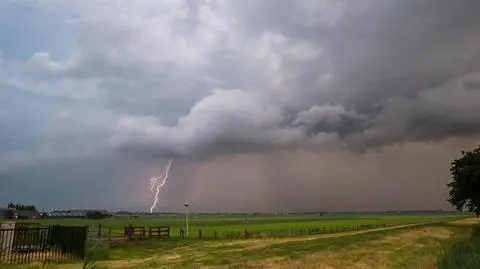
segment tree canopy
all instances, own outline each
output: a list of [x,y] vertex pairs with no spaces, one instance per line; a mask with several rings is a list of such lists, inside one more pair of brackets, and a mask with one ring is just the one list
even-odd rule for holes
[[478,218],[480,214],[480,145],[477,148],[467,152],[463,151],[461,157],[452,161],[452,165],[450,171],[453,180],[448,185],[450,188],[450,196],[448,200],[457,210],[462,211],[466,208],[471,212],[474,212]]
[[7,207],[9,208],[13,208],[19,210],[23,210],[32,211],[36,212],[37,210],[35,206],[33,205],[29,205],[17,204],[9,203]]

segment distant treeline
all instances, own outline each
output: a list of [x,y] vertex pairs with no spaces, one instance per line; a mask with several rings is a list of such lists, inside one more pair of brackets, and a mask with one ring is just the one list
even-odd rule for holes
[[[392,210],[390,211],[366,211],[346,212],[348,211],[340,212],[326,212],[316,211],[294,212],[274,212],[270,213],[248,212],[234,212],[236,213],[220,212],[211,213],[205,212],[190,212],[191,215],[213,215],[244,216],[260,216],[283,215],[314,215],[319,216],[348,214],[349,215],[353,214],[364,215],[391,214],[419,214],[452,213],[458,211],[450,210],[408,210],[396,211]],[[114,214],[121,215],[182,215],[186,213],[180,212],[160,212],[152,213],[133,211],[118,211]]]
[[37,212],[36,206],[32,205],[28,205],[20,204],[9,203],[7,206],[8,208],[12,208],[18,210],[23,210]]

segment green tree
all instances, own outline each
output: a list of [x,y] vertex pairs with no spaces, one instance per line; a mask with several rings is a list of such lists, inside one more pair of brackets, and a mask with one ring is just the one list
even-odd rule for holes
[[469,212],[474,212],[478,218],[480,215],[480,145],[477,148],[467,152],[463,151],[461,157],[452,161],[452,166],[450,170],[453,180],[448,185],[450,189],[448,202],[455,206],[457,210],[462,211],[467,208]]
[[29,205],[17,204],[9,203],[7,207],[9,208],[13,208],[19,210],[27,210],[37,212],[37,210],[35,206],[33,205]]

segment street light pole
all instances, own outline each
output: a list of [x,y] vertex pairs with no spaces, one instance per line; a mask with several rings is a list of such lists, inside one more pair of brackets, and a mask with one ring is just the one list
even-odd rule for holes
[[186,235],[188,238],[189,231],[188,216],[188,208],[189,204],[187,203],[184,204],[185,208],[185,213],[186,229]]

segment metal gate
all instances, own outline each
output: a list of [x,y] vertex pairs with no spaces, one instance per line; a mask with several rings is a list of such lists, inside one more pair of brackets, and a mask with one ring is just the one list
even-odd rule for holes
[[29,263],[35,261],[48,261],[81,260],[85,257],[86,246],[88,230],[88,226],[83,226],[79,227],[73,226],[62,226],[57,225],[46,227],[34,227],[22,226],[9,229],[0,229],[0,263]]

